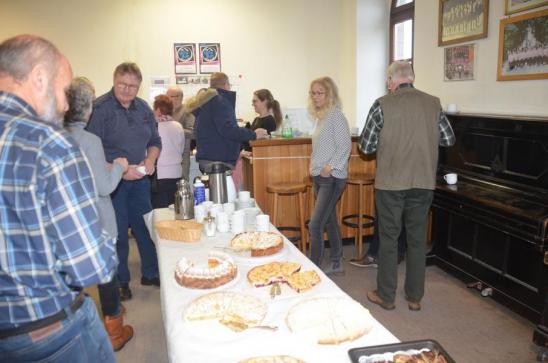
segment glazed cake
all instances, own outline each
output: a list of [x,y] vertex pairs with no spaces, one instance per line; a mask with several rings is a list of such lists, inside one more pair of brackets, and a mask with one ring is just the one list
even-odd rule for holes
[[230,241],[230,247],[237,251],[251,251],[251,256],[256,257],[272,255],[283,249],[283,236],[277,233],[271,232],[245,232],[237,235]]
[[243,360],[237,363],[303,363],[305,362],[301,360],[290,356],[284,355],[278,355],[276,356],[266,356],[250,358]]
[[199,289],[209,289],[221,286],[233,280],[237,273],[237,268],[231,256],[221,251],[211,251],[208,256],[207,266],[196,266],[186,258],[179,260],[175,269],[175,278],[178,283],[185,287]]
[[319,275],[313,270],[309,271],[299,272],[302,266],[298,263],[292,262],[273,262],[252,268],[247,275],[248,280],[254,287],[262,287],[279,282],[286,283],[293,289],[298,292],[302,292],[310,289],[321,281]]

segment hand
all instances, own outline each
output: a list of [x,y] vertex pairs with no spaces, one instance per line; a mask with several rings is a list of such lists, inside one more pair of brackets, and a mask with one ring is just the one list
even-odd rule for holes
[[122,166],[124,173],[128,171],[129,164],[128,163],[127,159],[124,157],[120,157],[113,160],[113,163],[116,163]]
[[125,180],[138,180],[143,178],[144,176],[144,174],[142,174],[138,171],[136,169],[138,165],[129,165],[128,170],[123,174],[122,178]]
[[250,157],[252,156],[252,152],[244,150],[241,150],[240,155],[242,157]]
[[268,138],[268,133],[266,129],[262,128],[259,128],[255,130],[257,140],[258,139],[264,139]]
[[331,175],[332,167],[329,165],[325,165],[320,172],[320,176],[325,177],[330,177]]
[[155,161],[148,158],[145,158],[141,164],[145,166],[147,176],[148,175],[152,175],[155,171]]

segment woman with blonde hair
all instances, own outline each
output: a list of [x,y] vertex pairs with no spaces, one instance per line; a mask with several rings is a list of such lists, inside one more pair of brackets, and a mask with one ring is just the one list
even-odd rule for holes
[[312,81],[310,85],[308,111],[316,122],[316,126],[312,136],[312,151],[310,169],[310,173],[313,179],[316,202],[309,226],[311,242],[311,260],[320,267],[322,262],[324,245],[323,236],[324,230],[327,231],[330,244],[330,264],[323,270],[327,275],[344,273],[342,262],[342,238],[336,215],[336,205],[345,187],[348,174],[348,164],[351,148],[351,141],[350,132],[347,120],[343,113],[337,87],[333,80],[329,77],[322,77]]

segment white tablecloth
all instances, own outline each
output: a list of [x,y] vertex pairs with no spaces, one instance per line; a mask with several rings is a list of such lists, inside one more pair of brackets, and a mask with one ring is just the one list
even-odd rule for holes
[[[282,255],[265,257],[253,260],[239,255],[234,256],[239,269],[238,277],[227,285],[224,289],[257,296],[268,304],[268,312],[263,323],[278,326],[279,330],[275,332],[253,329],[238,333],[231,332],[220,334],[213,328],[210,335],[208,331],[189,329],[182,316],[184,310],[193,299],[210,291],[189,289],[178,285],[174,278],[174,269],[178,260],[185,257],[197,262],[205,262],[209,251],[215,246],[226,246],[232,237],[232,233],[217,233],[215,237],[207,237],[203,234],[201,242],[187,243],[159,239],[154,230],[152,234],[156,243],[160,269],[162,309],[170,362],[193,362],[221,363],[232,362],[255,356],[285,354],[294,356],[310,363],[329,362],[350,362],[347,352],[350,348],[399,342],[397,338],[375,320],[374,327],[370,333],[354,341],[335,345],[321,345],[300,339],[293,333],[289,331],[285,323],[285,316],[288,310],[299,301],[316,296],[348,296],[337,285],[324,274],[291,243],[287,239]],[[268,289],[254,289],[246,280],[247,271],[254,266],[275,260],[295,261],[302,265],[302,270],[315,269],[320,275],[322,282],[309,292],[297,294],[284,289],[284,293],[273,300],[268,297]],[[154,211],[153,222],[174,218],[173,211],[168,209],[159,209]]]

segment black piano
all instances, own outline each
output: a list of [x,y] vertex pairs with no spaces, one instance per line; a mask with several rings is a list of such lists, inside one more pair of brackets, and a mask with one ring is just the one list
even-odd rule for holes
[[[432,236],[433,248],[428,258],[428,263],[436,265],[469,283],[469,287],[477,287],[484,296],[489,296],[538,324],[533,334],[533,341],[540,346],[539,359],[545,355],[548,344],[548,179],[548,118],[533,118],[464,114],[448,115],[456,135],[456,144],[450,148],[440,148],[438,179],[432,206]],[[446,185],[442,176],[448,173],[458,173],[458,182],[454,185]]]

